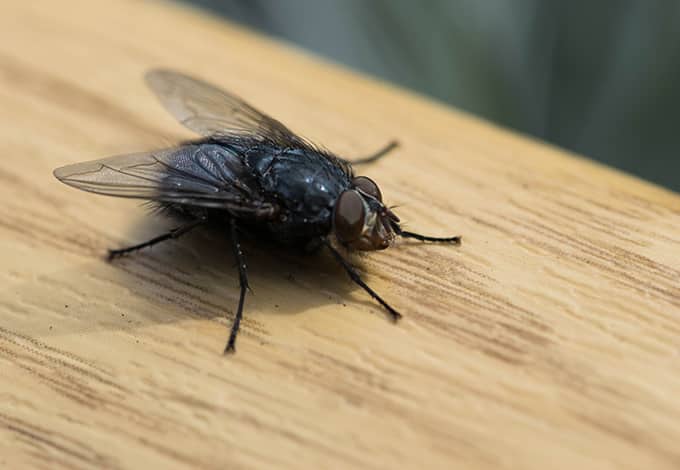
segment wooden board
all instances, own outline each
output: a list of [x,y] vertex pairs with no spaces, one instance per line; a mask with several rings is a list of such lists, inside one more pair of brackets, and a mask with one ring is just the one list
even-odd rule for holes
[[[488,124],[196,12],[161,2],[64,1],[5,2],[0,17],[0,260],[0,466],[48,468],[617,468],[680,468],[680,196]],[[145,71],[157,65],[188,71],[239,94],[309,138],[349,158],[370,152],[397,136],[403,146],[389,158],[365,169],[411,228],[436,235],[461,233],[465,243],[459,248],[406,243],[356,259],[371,285],[406,315],[396,327],[364,293],[353,286],[329,256],[304,258],[247,243],[252,288],[236,356],[221,356],[237,299],[237,277],[228,244],[221,233],[199,233],[109,265],[102,259],[106,249],[141,241],[166,229],[169,222],[151,218],[134,202],[85,194],[58,183],[50,173],[56,166],[99,157],[160,147],[190,136],[159,105],[141,80]]]

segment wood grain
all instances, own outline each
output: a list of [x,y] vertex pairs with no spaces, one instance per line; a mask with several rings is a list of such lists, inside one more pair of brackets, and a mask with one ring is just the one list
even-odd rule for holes
[[[680,468],[680,196],[510,132],[187,9],[160,2],[57,1],[5,2],[0,17],[0,260],[0,466],[47,468],[565,468]],[[395,136],[403,142],[396,154],[366,169],[411,228],[437,235],[462,234],[465,242],[459,249],[411,243],[356,259],[371,284],[406,315],[397,326],[388,322],[380,308],[351,284],[329,256],[303,258],[247,243],[252,287],[236,357],[221,356],[237,299],[237,277],[228,245],[220,233],[199,233],[109,265],[102,259],[106,249],[144,240],[169,226],[165,220],[149,218],[134,202],[86,194],[59,184],[50,173],[56,166],[109,155],[159,147],[190,136],[166,114],[142,82],[143,72],[157,65],[188,71],[239,94],[309,138],[349,158],[373,151]]]

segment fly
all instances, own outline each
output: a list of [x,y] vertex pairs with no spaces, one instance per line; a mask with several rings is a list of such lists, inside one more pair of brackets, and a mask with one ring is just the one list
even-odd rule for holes
[[353,165],[374,162],[395,148],[398,143],[392,142],[374,155],[351,162],[338,157],[298,136],[281,123],[257,110],[239,98],[198,79],[174,71],[158,69],[146,74],[146,82],[167,110],[183,125],[201,135],[201,139],[162,150],[117,156],[65,166],[54,170],[55,177],[67,185],[98,194],[146,200],[181,221],[181,225],[148,241],[121,249],[109,250],[108,260],[171,239],[176,239],[200,226],[217,226],[229,232],[234,255],[237,261],[240,289],[239,301],[225,352],[234,352],[248,286],[246,259],[240,243],[241,236],[256,232],[284,245],[303,247],[308,250],[328,249],[352,280],[384,307],[394,321],[402,316],[364,282],[360,275],[339,249],[368,251],[386,249],[398,237],[434,242],[460,244],[460,237],[431,237],[403,230],[398,217],[383,202],[382,194],[376,183],[368,177],[355,175]]

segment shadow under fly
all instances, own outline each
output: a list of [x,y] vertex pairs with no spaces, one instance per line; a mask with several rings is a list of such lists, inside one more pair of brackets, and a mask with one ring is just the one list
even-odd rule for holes
[[181,220],[180,226],[142,243],[108,252],[110,259],[171,239],[176,239],[199,227],[213,227],[228,232],[239,275],[240,292],[237,310],[224,352],[233,352],[249,286],[246,259],[241,243],[241,238],[251,236],[310,251],[326,248],[352,280],[383,306],[394,321],[402,315],[365,283],[343,252],[381,250],[389,247],[396,236],[429,242],[460,243],[459,236],[437,238],[403,230],[398,217],[383,202],[382,194],[376,183],[367,177],[355,175],[353,166],[374,162],[395,148],[398,143],[392,142],[374,155],[350,161],[338,157],[298,136],[281,123],[257,110],[239,98],[198,79],[170,70],[151,70],[146,77],[147,83],[170,113],[183,125],[201,135],[201,139],[162,150],[117,156],[65,166],[53,171],[56,178],[68,185],[99,194],[147,200],[159,210]]

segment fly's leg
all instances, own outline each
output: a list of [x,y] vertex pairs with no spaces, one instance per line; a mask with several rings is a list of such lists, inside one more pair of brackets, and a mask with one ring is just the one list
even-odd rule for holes
[[429,242],[446,243],[450,243],[456,245],[461,245],[461,236],[445,237],[435,237],[427,236],[416,233],[406,231],[402,231],[398,234],[404,238],[410,238],[421,241]]
[[235,342],[239,329],[242,316],[246,292],[249,288],[247,273],[247,267],[244,255],[238,237],[238,230],[235,220],[230,220],[231,230],[232,249],[238,265],[240,292],[239,303],[233,323],[228,342],[224,351],[225,354],[235,352]]
[[110,261],[116,258],[137,250],[152,246],[163,241],[171,239],[176,239],[192,230],[205,222],[205,219],[201,218],[187,223],[179,227],[173,229],[161,235],[139,244],[120,249],[113,250],[109,249],[107,259]]
[[395,221],[391,221],[391,225],[392,229],[396,232],[396,234],[404,238],[409,238],[417,240],[426,242],[445,243],[449,243],[455,245],[461,245],[461,236],[443,237],[433,237],[420,234],[412,232],[402,230],[399,224]]
[[394,140],[389,142],[386,146],[374,154],[370,156],[348,162],[354,165],[370,163],[374,162],[386,155],[393,150],[399,146],[398,141]]
[[365,290],[370,296],[381,304],[387,311],[394,322],[398,321],[402,315],[393,308],[362,280],[359,274],[353,266],[344,258],[340,252],[336,249],[325,239],[322,239],[324,243],[348,274],[351,280]]

